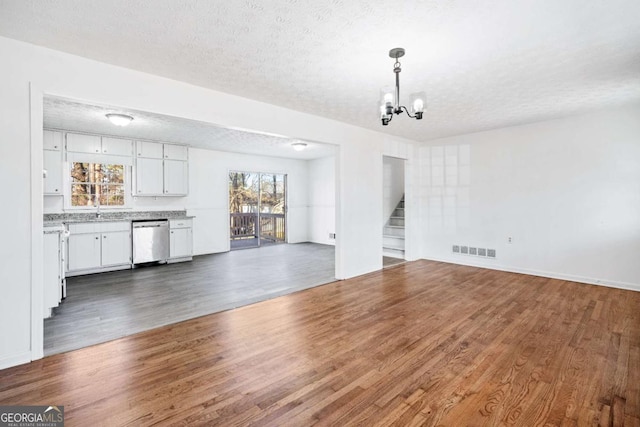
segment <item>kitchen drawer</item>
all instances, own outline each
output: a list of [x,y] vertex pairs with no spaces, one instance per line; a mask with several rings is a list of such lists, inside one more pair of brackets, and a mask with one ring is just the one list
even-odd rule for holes
[[94,222],[89,222],[87,223],[72,223],[68,224],[69,233],[74,234],[100,233],[100,223]]
[[100,223],[101,227],[100,231],[103,232],[131,231],[131,223],[128,221],[122,221],[120,222],[108,222]]
[[107,232],[130,231],[131,227],[131,223],[128,221],[119,221],[115,222],[96,222],[76,223],[72,223],[68,224],[70,234],[76,234],[99,233]]
[[170,229],[191,228],[192,228],[192,220],[193,219],[190,218],[186,219],[171,219],[169,222]]

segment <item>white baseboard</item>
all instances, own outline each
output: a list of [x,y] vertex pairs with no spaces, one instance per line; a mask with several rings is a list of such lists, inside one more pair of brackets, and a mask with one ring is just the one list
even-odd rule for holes
[[0,358],[0,370],[31,362],[31,354],[32,353],[28,352],[18,354],[6,357]]
[[640,284],[607,280],[601,279],[597,279],[569,274],[535,270],[518,268],[496,264],[489,265],[482,263],[478,263],[470,262],[465,259],[449,259],[427,258],[422,259],[441,262],[463,265],[515,273],[524,274],[548,278],[570,281],[588,284],[635,291],[640,292]]

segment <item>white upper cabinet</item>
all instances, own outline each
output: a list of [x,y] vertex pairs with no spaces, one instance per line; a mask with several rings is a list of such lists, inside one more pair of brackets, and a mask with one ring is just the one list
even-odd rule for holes
[[142,141],[136,141],[136,156],[139,157],[146,158],[163,159],[163,144],[159,143]]
[[43,193],[46,195],[62,195],[62,170],[63,166],[62,157],[62,150],[64,138],[62,132],[44,130],[43,135],[43,182]]
[[175,160],[188,161],[188,148],[185,146],[169,144],[164,144],[164,159]]
[[61,151],[45,150],[43,152],[44,181],[43,188],[43,193],[46,195],[63,195],[62,186],[62,171],[63,167]]
[[179,145],[140,141],[136,141],[136,187],[133,195],[140,196],[156,196],[160,195],[171,196],[184,196],[188,194],[188,147]]
[[188,195],[188,164],[186,161],[174,160],[164,160],[164,195]]
[[63,144],[63,136],[62,132],[44,130],[43,139],[43,148],[46,150],[52,150],[61,151]]
[[132,148],[133,144],[131,140],[123,139],[119,138],[103,137],[93,135],[89,135],[66,133],[66,147],[68,152],[86,153],[93,154],[100,154],[124,156],[132,156]]
[[163,183],[163,160],[150,158],[138,158],[136,161],[136,189],[133,195],[146,196],[155,196],[164,194]]
[[131,140],[121,139],[120,138],[102,137],[102,153],[110,155],[132,156],[132,150],[133,144]]
[[71,152],[88,153],[97,154],[101,153],[102,148],[101,145],[101,137],[99,136],[79,134],[67,133],[66,136],[66,145],[67,151]]

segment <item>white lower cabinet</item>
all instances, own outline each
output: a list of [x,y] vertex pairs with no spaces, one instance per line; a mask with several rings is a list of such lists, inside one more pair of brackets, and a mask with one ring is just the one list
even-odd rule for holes
[[131,266],[131,222],[95,222],[93,223],[77,223],[69,224],[68,252],[67,261],[67,270],[69,275],[75,275],[96,272],[106,269],[114,269],[118,267],[123,267],[127,268]]
[[192,259],[193,251],[192,226],[192,219],[173,219],[169,221],[170,229],[170,257],[169,262],[174,262]]
[[52,308],[56,308],[65,296],[64,291],[65,281],[62,252],[64,247],[64,240],[61,236],[64,232],[63,228],[57,229],[52,229],[44,227],[43,264],[43,309],[44,307],[43,317],[48,319],[52,314]]
[[95,269],[101,267],[101,248],[100,233],[88,233],[78,234],[71,232],[68,241],[68,271],[71,272],[79,270]]
[[101,266],[111,266],[131,263],[131,235],[130,231],[120,231],[116,232],[102,233],[101,256]]

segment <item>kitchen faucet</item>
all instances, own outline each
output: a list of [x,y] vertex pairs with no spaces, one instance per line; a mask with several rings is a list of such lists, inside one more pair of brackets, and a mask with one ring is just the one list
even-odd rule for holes
[[100,207],[100,203],[99,196],[97,195],[95,195],[97,209],[96,214],[96,218],[101,218]]

